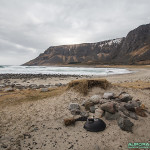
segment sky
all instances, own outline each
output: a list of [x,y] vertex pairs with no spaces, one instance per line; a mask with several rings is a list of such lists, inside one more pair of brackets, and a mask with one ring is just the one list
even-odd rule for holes
[[20,65],[36,57],[41,53],[51,46],[70,44],[89,43],[112,39],[123,37],[125,37],[129,31],[141,25],[150,23],[150,0],[8,0],[0,0],[0,65]]

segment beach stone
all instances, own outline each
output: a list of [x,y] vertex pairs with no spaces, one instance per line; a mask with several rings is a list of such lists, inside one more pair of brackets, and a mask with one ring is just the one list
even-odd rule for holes
[[15,90],[11,87],[7,88],[6,89],[5,87],[4,92],[11,92]]
[[99,108],[95,110],[95,118],[102,118],[104,114],[104,111],[101,109]]
[[121,117],[123,116],[119,117],[117,121],[118,125],[121,129],[125,131],[132,132],[132,128],[134,124],[126,117]]
[[88,117],[89,115],[89,113],[87,112],[82,112],[79,114],[83,117]]
[[120,116],[120,114],[118,113],[113,114],[108,112],[105,112],[105,119],[108,120],[117,120]]
[[44,85],[40,85],[37,87],[41,88],[44,88]]
[[41,92],[48,92],[50,90],[47,88],[41,88]]
[[62,86],[62,83],[56,83],[55,86]]
[[112,113],[115,113],[114,104],[113,102],[109,102],[102,104],[101,107],[102,110]]
[[80,107],[78,103],[71,103],[70,102],[69,107],[68,109],[71,111],[72,110],[80,110]]
[[[108,102],[108,100],[104,99],[100,99],[99,102],[99,104],[103,104]],[[111,102],[111,101],[110,100],[110,102]]]
[[135,110],[136,114],[142,117],[147,117],[147,116],[143,109],[140,108],[142,107],[139,107],[135,108]]
[[133,104],[131,103],[132,104],[126,103],[124,106],[127,110],[135,112],[135,109]]
[[129,116],[129,112],[124,106],[120,106],[118,110],[119,111],[123,112],[124,115]]
[[23,86],[21,85],[17,85],[15,86],[17,89],[21,89],[19,90],[23,89]]
[[133,112],[130,112],[129,110],[129,117],[133,119],[138,120],[138,116]]
[[94,95],[88,100],[90,101],[94,103],[94,104],[98,104],[100,99],[101,99],[100,95]]
[[90,112],[93,113],[95,113],[96,108],[94,107],[96,106],[91,106],[90,108]]
[[140,107],[141,103],[139,100],[133,100],[129,102],[135,107]]
[[72,109],[71,112],[72,115],[80,115],[81,111],[78,109]]
[[121,93],[123,94],[119,95],[119,98],[121,102],[127,102],[132,100],[132,98],[129,94],[125,93]]
[[106,99],[113,99],[114,97],[114,93],[110,92],[106,92],[108,93],[104,93],[103,98]]
[[84,104],[85,109],[89,111],[91,106],[94,106],[94,103],[90,101],[86,101]]

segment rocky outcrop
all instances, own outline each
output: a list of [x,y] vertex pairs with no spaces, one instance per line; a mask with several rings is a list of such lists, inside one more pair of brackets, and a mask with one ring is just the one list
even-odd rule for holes
[[56,65],[63,64],[150,64],[150,24],[146,24],[148,25],[143,25],[129,32],[125,38],[121,38],[110,40],[94,43],[87,43],[70,45],[52,46],[48,48],[45,52],[41,54],[36,58],[24,64],[25,65],[51,65],[58,64]]

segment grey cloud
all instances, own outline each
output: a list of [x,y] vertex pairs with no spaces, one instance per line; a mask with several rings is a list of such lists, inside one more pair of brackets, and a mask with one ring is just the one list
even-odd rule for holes
[[[35,57],[46,49],[50,46],[54,45],[67,44],[71,44],[87,42],[95,42],[103,40],[112,39],[119,37],[124,37],[129,31],[142,24],[149,23],[150,17],[149,18],[150,10],[149,8],[150,4],[149,0],[109,0],[53,0],[25,0],[27,1],[14,0],[8,1],[4,0],[0,0],[0,54],[0,64],[20,64],[25,62]],[[13,61],[16,56],[21,59],[17,61]]]

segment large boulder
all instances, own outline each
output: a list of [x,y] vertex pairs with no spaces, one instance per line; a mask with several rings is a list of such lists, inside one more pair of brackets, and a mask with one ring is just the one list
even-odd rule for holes
[[134,124],[126,117],[121,117],[123,116],[119,117],[119,119],[117,121],[118,125],[121,129],[125,131],[132,132],[132,128]]
[[115,106],[113,102],[108,102],[103,104],[102,103],[101,108],[104,112],[105,111],[112,113],[115,113]]

